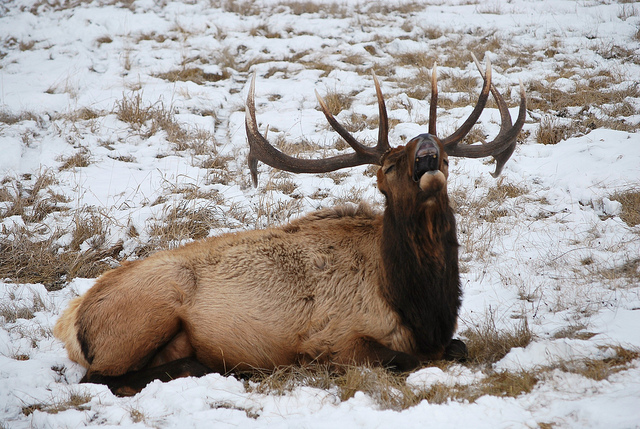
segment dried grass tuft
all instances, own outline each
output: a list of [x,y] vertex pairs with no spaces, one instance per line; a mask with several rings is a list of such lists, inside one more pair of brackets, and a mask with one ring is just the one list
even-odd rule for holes
[[570,126],[561,123],[557,118],[547,115],[545,115],[540,122],[539,126],[535,132],[535,138],[537,143],[548,145],[556,144],[572,135],[571,128]]
[[[0,278],[6,278],[16,282],[35,283],[43,283],[49,290],[58,288],[66,281],[78,276],[87,277],[95,277],[111,267],[112,262],[122,249],[122,243],[110,244],[107,239],[108,231],[108,218],[89,210],[78,209],[72,216],[72,223],[69,228],[50,228],[46,221],[47,216],[55,212],[69,211],[66,197],[55,192],[50,188],[57,183],[52,173],[48,171],[34,177],[29,175],[13,179],[5,179],[0,192],[0,198],[6,208],[0,213],[0,220],[12,216],[19,216],[23,222],[5,223],[0,238]],[[67,240],[61,238],[71,236],[70,244],[64,244]]]
[[521,319],[521,323],[510,330],[499,330],[496,325],[495,320],[495,316],[493,312],[489,312],[488,317],[480,324],[468,329],[460,334],[467,339],[466,343],[469,351],[469,361],[475,364],[484,365],[490,365],[502,359],[512,348],[519,347],[526,347],[533,339],[533,334],[530,330],[526,319]]
[[68,198],[50,189],[50,186],[58,183],[54,175],[51,171],[47,170],[34,177],[28,174],[19,178],[6,178],[0,190],[0,202],[7,203],[4,210],[0,211],[0,220],[12,216],[20,216],[25,223],[36,222],[40,222],[50,214],[54,212],[67,210],[65,203],[70,202]]
[[180,244],[186,240],[190,239],[195,240],[206,237],[210,234],[211,230],[223,226],[220,221],[221,213],[217,206],[213,205],[207,206],[195,206],[191,201],[183,201],[174,206],[165,208],[162,218],[150,227],[149,231],[152,238],[161,242]]
[[325,101],[329,111],[334,116],[338,115],[341,111],[349,109],[353,101],[353,97],[342,93],[335,90],[329,90],[323,97],[324,101]]
[[122,248],[121,241],[111,246],[105,246],[99,249],[93,249],[83,252],[69,250],[59,244],[59,239],[67,233],[62,230],[56,230],[50,233],[48,237],[42,238],[26,227],[16,227],[11,232],[10,237],[0,238],[0,277],[9,279],[14,282],[35,283],[43,283],[48,290],[56,290],[62,287],[67,282],[76,277],[94,278],[112,267],[112,261],[117,258]]
[[227,72],[211,73],[204,72],[203,68],[195,67],[185,67],[167,72],[155,74],[154,76],[171,82],[182,81],[190,81],[195,83],[201,85],[207,82],[217,82],[229,78],[229,74]]
[[62,398],[55,398],[48,402],[44,403],[36,403],[22,407],[22,412],[25,416],[29,416],[35,411],[39,411],[51,414],[57,414],[57,413],[72,409],[82,411],[88,410],[89,408],[86,404],[91,401],[93,397],[90,393],[82,392],[75,392],[71,391]]
[[86,167],[91,164],[91,157],[89,152],[86,148],[82,148],[72,155],[66,157],[62,157],[57,159],[63,163],[59,168],[60,171],[69,170],[73,169]]
[[622,204],[622,210],[620,216],[621,219],[628,225],[632,227],[640,224],[640,190],[634,189],[627,189],[629,190],[614,193],[609,199],[617,201]]
[[640,351],[627,349],[621,346],[614,346],[609,348],[613,352],[613,356],[600,359],[586,359],[559,363],[558,366],[562,371],[578,374],[590,379],[598,381],[605,380],[612,375],[625,370],[636,360],[640,358]]

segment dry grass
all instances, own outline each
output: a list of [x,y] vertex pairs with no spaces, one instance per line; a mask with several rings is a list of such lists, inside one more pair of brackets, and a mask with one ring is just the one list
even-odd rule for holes
[[98,46],[99,47],[104,44],[109,44],[113,42],[113,39],[109,36],[107,34],[96,39],[96,42]]
[[[532,335],[525,321],[510,332],[499,332],[496,328],[492,314],[480,327],[465,331],[471,359],[465,364],[478,374],[478,380],[469,384],[449,383],[436,383],[424,388],[406,383],[406,374],[393,373],[379,367],[359,366],[349,366],[331,367],[317,363],[298,366],[281,367],[271,372],[257,372],[239,375],[245,378],[246,391],[264,394],[285,395],[299,387],[306,386],[324,390],[334,396],[336,401],[344,401],[353,397],[356,392],[362,392],[375,401],[379,408],[400,411],[416,405],[425,400],[433,404],[440,404],[452,401],[471,403],[484,396],[514,397],[531,392],[539,382],[549,377],[552,372],[559,369],[568,372],[575,373],[594,380],[605,380],[611,375],[627,369],[640,357],[640,353],[617,346],[611,347],[610,357],[598,359],[589,358],[578,361],[564,362],[557,365],[517,371],[493,371],[492,364],[503,358],[512,347],[524,347],[532,341]],[[454,377],[457,365],[443,362],[435,363],[445,371],[451,371]]]
[[[516,212],[513,207],[518,202],[508,202],[508,200],[524,195],[528,192],[526,188],[512,183],[505,182],[504,178],[500,178],[497,183],[489,184],[486,195],[475,197],[470,197],[469,193],[474,193],[474,190],[462,189],[452,189],[449,193],[451,206],[460,217],[458,229],[458,239],[466,254],[471,255],[478,261],[484,261],[492,257],[496,238],[503,234],[504,224],[496,221],[501,218],[515,215]],[[476,179],[475,188],[483,188],[482,179]]]
[[[422,69],[431,69],[436,61],[436,57],[433,51],[429,50],[420,51],[408,52],[399,54],[394,57],[394,62],[399,66],[403,66],[414,67],[419,70]],[[430,80],[425,81],[430,83]]]
[[86,405],[92,398],[91,394],[83,392],[75,392],[71,391],[61,398],[55,398],[45,403],[38,403],[22,406],[22,413],[26,416],[30,415],[36,410],[50,414],[56,414],[71,409],[82,411],[88,410],[90,406]]
[[272,143],[272,145],[284,153],[292,156],[309,155],[315,155],[323,153],[324,148],[317,143],[313,141],[303,138],[297,141],[291,141],[287,139],[284,133],[280,133]]
[[405,382],[406,375],[392,373],[382,368],[365,366],[343,366],[339,368],[331,368],[327,365],[315,364],[281,367],[272,372],[260,372],[250,375],[244,385],[249,392],[264,394],[284,395],[301,386],[307,386],[332,392],[337,401],[345,401],[351,398],[358,392],[363,392],[373,399],[381,409],[403,410],[418,404],[424,397]]
[[359,203],[363,201],[363,196],[367,189],[354,186],[347,190],[342,192],[338,194],[334,194],[331,199],[333,205],[338,206],[348,204],[358,205]]
[[81,121],[87,121],[91,120],[96,119],[104,115],[104,112],[98,111],[88,107],[84,107],[76,110],[65,116],[65,120],[66,119],[72,122]]
[[615,346],[610,348],[613,352],[613,356],[601,359],[597,359],[589,358],[581,360],[558,363],[558,367],[563,371],[578,374],[590,379],[597,381],[607,380],[612,375],[625,370],[629,368],[635,360],[640,359],[640,353],[636,350],[630,350],[620,346]]
[[628,190],[614,193],[609,199],[617,201],[622,204],[622,210],[619,217],[628,225],[632,227],[640,224],[640,191],[636,189],[630,189]]
[[91,164],[91,157],[89,152],[86,148],[82,148],[72,155],[66,157],[62,157],[57,160],[62,163],[59,169],[61,171],[79,168],[86,167]]
[[244,16],[253,16],[261,14],[263,12],[263,8],[258,4],[250,0],[210,0],[211,7],[219,8],[226,12],[230,12]]
[[189,130],[184,128],[176,119],[172,108],[165,106],[161,100],[150,104],[145,103],[140,92],[136,92],[128,95],[123,95],[122,99],[116,102],[114,112],[119,120],[129,124],[132,129],[143,138],[147,138],[162,130],[166,133],[167,141],[174,144],[175,150],[179,151],[190,150],[195,155],[215,154],[216,150],[214,137],[210,132],[200,129]]
[[4,110],[0,110],[0,123],[8,125],[12,125],[24,121],[38,121],[41,119],[34,114],[30,112],[24,112],[17,114],[12,113]]
[[34,305],[28,306],[23,304],[19,304],[14,302],[2,302],[0,305],[0,317],[4,318],[4,323],[13,323],[20,319],[25,319],[29,320],[35,317],[35,312],[41,310],[42,308],[34,303]]
[[214,401],[208,405],[213,409],[225,409],[236,410],[244,412],[247,417],[253,419],[257,419],[261,414],[262,409],[250,406],[249,407],[236,404],[226,401]]
[[478,6],[477,11],[482,14],[492,14],[499,15],[503,14],[502,4],[499,2],[496,1],[492,2],[486,2]]
[[429,388],[420,392],[420,397],[434,404],[441,404],[453,401],[471,403],[486,395],[500,397],[516,397],[522,394],[529,393],[533,389],[540,379],[540,374],[536,371],[522,371],[516,372],[502,371],[500,372],[492,372],[488,374],[478,382],[467,385],[457,384],[452,385],[441,383],[436,383]]
[[625,286],[634,287],[640,284],[640,258],[632,258],[612,268],[602,268],[597,266],[592,269],[588,270],[589,274],[593,276],[601,279],[613,289],[616,289],[621,286]]
[[533,339],[533,335],[530,330],[526,319],[521,319],[521,323],[510,330],[499,330],[496,326],[494,312],[489,312],[486,319],[477,325],[464,331],[461,335],[466,338],[466,342],[469,352],[469,361],[478,365],[488,365],[496,362],[503,358],[513,347],[526,347]]
[[124,94],[121,100],[115,102],[114,112],[119,120],[129,124],[135,130],[141,133],[144,137],[148,137],[154,134],[168,124],[172,123],[172,116],[170,110],[166,108],[162,102],[150,104],[145,104],[141,93],[137,92],[128,95]]
[[350,173],[343,171],[335,171],[331,172],[323,173],[319,176],[329,178],[333,181],[335,185],[340,185],[343,181],[349,177],[350,177]]
[[335,90],[330,90],[324,95],[322,97],[325,101],[329,111],[334,116],[338,115],[341,111],[349,109],[353,101],[353,96],[347,95],[334,89]]
[[202,68],[196,67],[184,67],[179,69],[167,72],[155,74],[154,76],[171,82],[182,81],[190,81],[201,85],[207,82],[215,82],[229,78],[229,74],[225,72],[215,73],[206,73]]
[[136,158],[132,155],[112,155],[114,156],[109,155],[109,158],[116,160],[121,162],[130,163],[136,162]]
[[[365,115],[356,113],[352,113],[342,120],[341,123],[348,132],[353,133],[359,132],[365,129],[376,129],[378,125],[378,120],[377,116],[372,117],[368,117]],[[349,146],[346,141],[339,139],[336,145],[337,149],[341,150],[343,149],[347,149]],[[390,121],[392,127],[393,125],[392,121]]]
[[624,3],[619,6],[618,14],[618,18],[622,20],[626,20],[632,17],[638,17],[640,9],[636,5],[627,3]]
[[574,134],[571,127],[569,125],[563,124],[556,118],[546,114],[541,120],[539,126],[535,132],[535,138],[537,143],[546,145],[559,143],[561,141],[566,139]]
[[64,211],[69,209],[64,205],[70,201],[66,196],[52,191],[49,187],[57,182],[52,172],[48,171],[43,171],[34,178],[30,175],[25,175],[20,178],[5,178],[3,185],[0,189],[0,202],[6,203],[4,209],[0,211],[0,220],[12,216],[20,216],[24,222],[28,223],[33,222],[40,222],[50,214],[57,211]]
[[181,243],[189,239],[197,240],[208,236],[212,230],[224,226],[219,220],[222,214],[216,205],[204,206],[196,206],[191,202],[185,201],[164,210],[162,218],[152,225],[149,230],[151,237],[163,243]]
[[501,203],[510,198],[515,198],[528,193],[528,190],[524,187],[511,183],[505,183],[504,177],[500,177],[495,185],[489,188],[486,197],[486,202],[494,202]]
[[[414,77],[398,83],[399,87],[403,89],[407,96],[419,100],[429,100],[431,92],[430,90],[431,68],[426,68],[422,67],[416,70]],[[428,67],[432,67],[433,63]]]
[[33,49],[37,42],[34,40],[24,40],[19,42],[19,50],[22,51],[28,51],[32,49]]
[[[0,219],[16,216],[20,217],[22,222],[14,222],[12,227],[6,223],[0,236],[0,278],[6,278],[16,282],[35,283],[43,283],[48,289],[55,289],[77,276],[94,277],[111,267],[111,262],[118,254],[122,248],[122,243],[110,244],[107,239],[108,219],[101,214],[88,210],[76,210],[72,214],[67,206],[68,198],[52,190],[51,186],[57,184],[52,172],[46,171],[34,177],[28,175],[17,178],[5,178],[0,189],[0,202],[4,202],[4,208],[0,214]],[[54,212],[68,212],[71,216],[71,225],[67,228],[52,228],[48,225],[47,217]],[[68,234],[72,237],[69,245],[62,245],[60,239]]]
[[129,415],[131,419],[134,423],[142,423],[146,422],[147,417],[144,412],[139,409],[132,406],[129,410]]
[[69,281],[76,277],[93,278],[112,267],[112,261],[117,258],[122,248],[122,243],[118,243],[98,249],[91,249],[83,252],[71,250],[60,245],[58,240],[68,232],[61,230],[54,230],[47,236],[43,238],[26,227],[17,227],[12,230],[10,236],[0,238],[0,277],[8,279],[14,282],[33,283],[43,283],[48,290],[55,290],[61,288]]
[[640,87],[627,87],[623,88],[618,84],[622,83],[621,76],[617,76],[608,71],[602,71],[591,76],[585,75],[583,80],[576,81],[574,90],[568,91],[555,87],[553,83],[537,80],[527,83],[528,108],[543,111],[553,110],[558,111],[570,107],[599,106],[615,104],[624,102],[627,97],[638,97],[640,93]]
[[283,34],[276,32],[272,31],[268,23],[264,22],[264,23],[259,24],[254,27],[250,29],[249,34],[254,37],[258,36],[259,37],[263,37],[271,39],[282,38]]
[[301,213],[302,211],[302,200],[298,198],[293,198],[286,200],[279,200],[274,202],[269,196],[268,193],[262,193],[257,204],[254,208],[255,216],[255,228],[263,228],[282,224],[290,220],[290,218]]
[[579,323],[575,324],[572,324],[557,331],[553,336],[554,339],[567,338],[572,339],[576,339],[587,340],[591,338],[597,334],[584,330],[586,329],[586,325]]
[[278,191],[284,193],[282,194],[290,195],[294,193],[298,186],[296,182],[290,178],[288,174],[279,174],[275,173],[277,177],[270,177],[269,179],[265,184],[263,190],[267,192],[270,191]]
[[426,388],[421,388],[406,383],[406,374],[393,373],[379,367],[361,366],[345,366],[337,368],[330,368],[326,365],[312,364],[300,366],[291,366],[279,368],[272,372],[260,372],[252,374],[245,381],[246,391],[264,394],[284,395],[301,386],[306,386],[324,390],[332,393],[337,401],[345,401],[353,397],[357,392],[361,392],[372,398],[379,408],[400,411],[414,406],[425,400],[434,404],[441,404],[451,401],[474,402],[479,398],[486,395],[502,397],[516,397],[521,394],[530,392],[540,379],[537,371],[506,372],[494,372],[486,375],[480,381],[468,385],[436,383]]

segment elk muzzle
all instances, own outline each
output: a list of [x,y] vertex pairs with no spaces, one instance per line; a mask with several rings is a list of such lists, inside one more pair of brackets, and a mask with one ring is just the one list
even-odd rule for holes
[[440,170],[442,162],[443,151],[441,145],[433,135],[429,134],[422,134],[411,140],[416,142],[413,152],[412,162],[413,160],[412,177],[415,183],[417,182],[421,190],[431,194],[438,192],[446,185],[446,174]]
[[439,170],[441,153],[438,143],[435,140],[431,134],[423,134],[414,138],[413,140],[419,140],[415,148],[414,157],[413,180],[417,183],[425,173],[435,174]]

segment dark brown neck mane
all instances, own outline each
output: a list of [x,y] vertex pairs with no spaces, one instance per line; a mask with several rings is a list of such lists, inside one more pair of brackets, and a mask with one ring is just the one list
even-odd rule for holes
[[449,206],[446,191],[427,202],[410,201],[406,204],[395,204],[389,198],[383,217],[382,253],[383,275],[382,293],[400,316],[403,323],[413,332],[416,346],[416,353],[428,359],[439,359],[444,349],[449,343],[455,330],[458,312],[461,300],[461,291],[458,267],[458,245],[453,211]]

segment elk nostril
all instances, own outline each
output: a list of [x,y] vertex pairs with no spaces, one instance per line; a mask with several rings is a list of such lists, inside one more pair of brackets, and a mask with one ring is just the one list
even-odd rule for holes
[[429,139],[423,139],[416,149],[415,153],[414,170],[413,179],[417,182],[421,176],[427,172],[439,170],[440,151],[438,147],[432,139],[428,138]]
[[438,158],[437,154],[430,155],[432,154],[416,158],[415,164],[416,162],[416,172],[421,176],[425,172],[437,170],[439,165]]

